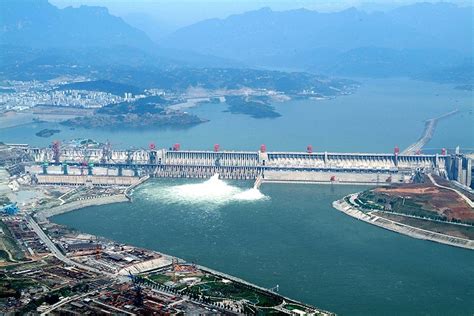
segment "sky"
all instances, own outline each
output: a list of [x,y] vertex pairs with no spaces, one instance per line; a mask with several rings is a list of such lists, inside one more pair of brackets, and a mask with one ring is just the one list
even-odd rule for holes
[[[386,10],[399,6],[409,4],[416,2],[426,2],[426,0],[311,0],[48,0],[53,4],[61,8],[69,6],[90,5],[94,5],[107,7],[112,14],[124,17],[135,14],[145,14],[152,18],[161,24],[173,29],[188,25],[205,19],[214,18],[224,18],[230,15],[258,9],[264,7],[269,7],[277,11],[303,8],[325,12],[342,10],[351,7],[356,7],[367,11],[380,10]],[[446,0],[443,2],[452,2],[461,5],[469,5],[471,0]]]

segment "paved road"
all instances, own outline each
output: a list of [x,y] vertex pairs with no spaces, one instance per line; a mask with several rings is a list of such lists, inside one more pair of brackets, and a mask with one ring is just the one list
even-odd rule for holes
[[49,249],[53,254],[54,256],[66,264],[72,266],[95,273],[105,275],[111,277],[115,277],[115,275],[102,271],[80,263],[76,262],[65,256],[61,252],[51,240],[44,232],[41,228],[31,216],[27,215],[27,220],[30,226],[39,237]]
[[428,174],[428,176],[432,183],[437,187],[449,190],[456,192],[459,196],[465,200],[468,205],[472,208],[474,208],[474,202],[472,201],[466,196],[464,194],[453,188],[441,185],[438,184],[434,179],[431,174]]
[[46,310],[40,314],[40,316],[44,316],[48,315],[53,311],[59,307],[60,307],[72,301],[85,297],[90,294],[94,292],[95,291],[93,291],[79,295],[74,295],[70,297],[64,299],[52,305]]

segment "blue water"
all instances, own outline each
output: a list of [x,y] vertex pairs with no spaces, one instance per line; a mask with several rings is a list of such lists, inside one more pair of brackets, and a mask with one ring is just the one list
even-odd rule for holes
[[[424,126],[424,120],[441,115],[457,108],[462,112],[440,122],[432,141],[427,147],[437,150],[443,147],[452,148],[459,145],[465,148],[474,148],[474,137],[473,92],[455,90],[452,85],[444,85],[404,79],[385,79],[381,80],[364,80],[359,90],[354,95],[338,97],[332,100],[302,100],[274,104],[281,117],[274,119],[255,119],[245,115],[235,115],[225,112],[226,104],[209,104],[190,110],[204,118],[210,119],[210,122],[186,129],[109,130],[83,129],[71,130],[57,124],[30,124],[14,128],[0,129],[0,141],[31,144],[44,146],[50,144],[53,139],[68,139],[80,137],[87,137],[102,141],[110,140],[114,147],[147,147],[150,142],[155,142],[160,147],[168,147],[177,142],[185,149],[211,149],[215,143],[219,143],[223,149],[242,150],[256,150],[264,142],[269,150],[304,151],[308,144],[312,144],[315,151],[372,152],[392,152],[395,144],[403,148],[415,141],[422,133]],[[40,138],[33,134],[44,128],[60,128],[62,132],[50,138]]]
[[[118,241],[165,252],[242,278],[268,288],[280,285],[281,294],[345,315],[472,315],[474,311],[474,251],[456,248],[427,241],[415,239],[379,228],[354,219],[332,208],[331,202],[351,192],[361,191],[364,187],[346,186],[265,184],[260,188],[265,197],[248,193],[252,183],[240,182],[202,185],[200,180],[157,180],[146,184],[135,191],[133,203],[92,207],[54,217],[53,221],[90,233],[107,237]],[[251,198],[242,200],[243,195]]]

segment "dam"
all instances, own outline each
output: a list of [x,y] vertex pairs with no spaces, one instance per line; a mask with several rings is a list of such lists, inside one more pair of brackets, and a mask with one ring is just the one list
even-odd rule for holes
[[89,182],[93,185],[130,185],[143,177],[174,178],[208,178],[217,173],[224,179],[239,179],[254,180],[261,177],[260,182],[301,182],[355,184],[382,184],[411,182],[417,173],[434,173],[448,179],[462,180],[463,184],[471,183],[471,164],[465,162],[466,158],[460,155],[450,155],[444,150],[438,154],[401,154],[399,148],[395,147],[393,153],[347,153],[313,152],[309,145],[305,152],[270,152],[263,144],[258,151],[223,151],[216,144],[213,151],[181,150],[179,143],[168,149],[158,149],[152,144],[149,149],[112,150],[108,145],[93,148],[54,144],[50,147],[40,148],[21,145],[12,145],[25,151],[33,163],[25,169],[37,177],[38,183],[73,184],[85,184]]

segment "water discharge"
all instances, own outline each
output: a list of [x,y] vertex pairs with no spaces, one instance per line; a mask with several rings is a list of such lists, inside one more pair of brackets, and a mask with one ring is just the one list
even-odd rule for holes
[[230,184],[220,179],[219,174],[215,174],[209,179],[201,183],[166,186],[159,189],[149,188],[148,196],[152,199],[169,204],[179,204],[199,206],[206,210],[212,210],[229,203],[237,201],[250,202],[270,199],[256,188],[244,189]]

